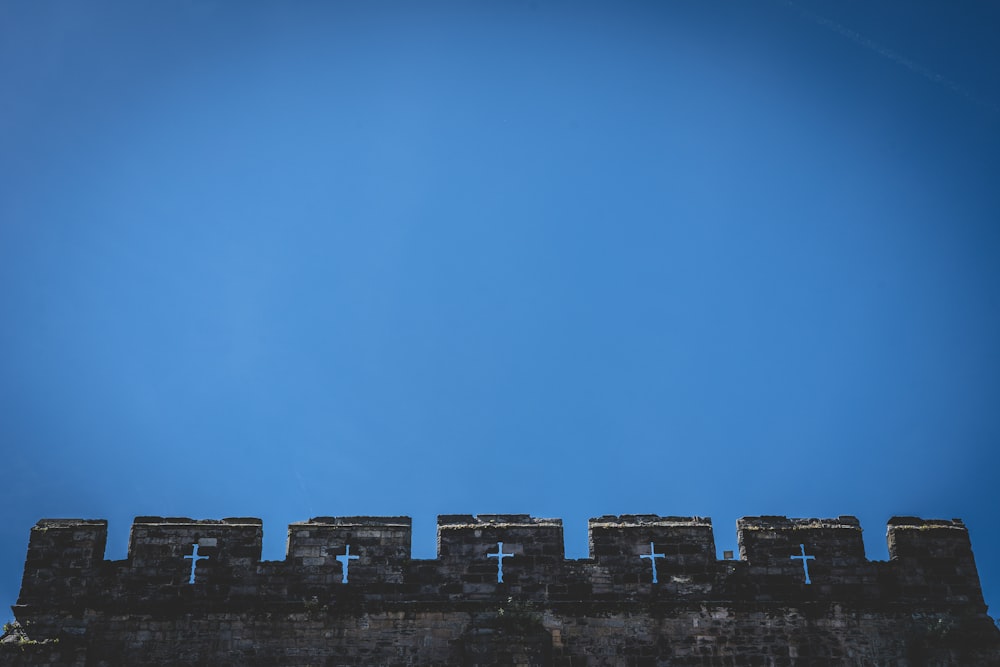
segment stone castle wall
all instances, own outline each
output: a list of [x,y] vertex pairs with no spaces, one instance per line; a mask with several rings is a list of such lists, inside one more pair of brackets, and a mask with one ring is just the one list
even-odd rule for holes
[[262,522],[245,518],[199,521],[183,518],[139,517],[133,523],[126,560],[105,561],[106,521],[43,519],[32,529],[21,592],[14,613],[23,630],[0,643],[0,664],[59,667],[114,665],[619,665],[627,666],[1000,665],[1000,633],[986,613],[967,530],[961,522],[894,517],[888,525],[889,562],[866,560],[859,522],[851,516],[832,519],[743,518],[738,522],[739,560],[718,560],[710,519],[648,515],[605,516],[589,520],[589,558],[565,560],[561,520],[517,515],[444,515],[439,517],[437,559],[410,559],[411,521],[406,517],[321,517],[289,526],[286,559],[261,562]]

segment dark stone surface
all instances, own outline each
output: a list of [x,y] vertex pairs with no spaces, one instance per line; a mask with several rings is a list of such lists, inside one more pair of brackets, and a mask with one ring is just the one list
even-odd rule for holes
[[[986,613],[967,530],[961,522],[898,517],[888,522],[889,562],[867,561],[855,517],[830,519],[744,518],[737,523],[741,560],[717,560],[710,519],[648,515],[603,516],[589,520],[590,558],[565,560],[562,521],[519,515],[442,515],[438,521],[438,558],[411,560],[409,517],[321,517],[290,525],[286,560],[260,562],[262,522],[249,518],[197,521],[185,518],[139,517],[133,525],[126,560],[103,561],[107,524],[103,521],[45,519],[32,528],[20,597],[14,611],[20,625],[0,641],[0,664],[55,667],[98,667],[102,665],[598,665],[743,666],[879,665],[883,666],[1000,665],[1000,633]],[[195,584],[189,582],[193,544],[208,558],[197,563]],[[504,582],[497,584],[497,542],[504,542]],[[346,585],[340,560],[348,544],[353,556]],[[650,542],[657,554],[658,583],[651,582]],[[810,585],[805,583],[800,544],[809,556]]]

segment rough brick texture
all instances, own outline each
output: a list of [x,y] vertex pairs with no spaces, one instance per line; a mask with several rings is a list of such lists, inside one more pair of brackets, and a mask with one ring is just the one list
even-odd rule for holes
[[[866,560],[858,521],[851,516],[832,519],[743,518],[737,523],[741,560],[717,560],[710,519],[648,515],[605,516],[589,520],[590,558],[565,560],[561,520],[517,515],[444,515],[438,519],[438,558],[431,560],[410,559],[411,521],[406,517],[321,517],[289,526],[287,555],[284,561],[261,561],[262,522],[246,518],[200,521],[183,518],[139,517],[132,527],[128,557],[122,561],[103,561],[107,524],[103,521],[45,519],[32,528],[20,598],[13,609],[21,628],[11,629],[0,643],[0,664],[39,667],[96,667],[118,665],[263,665],[333,666],[366,665],[741,666],[794,667],[843,665],[905,667],[1000,665],[1000,633],[986,613],[967,530],[961,522],[894,517],[888,525],[889,562]],[[503,583],[498,580],[498,542],[504,544]],[[809,585],[800,555],[809,554]],[[200,556],[190,583],[195,544]]]

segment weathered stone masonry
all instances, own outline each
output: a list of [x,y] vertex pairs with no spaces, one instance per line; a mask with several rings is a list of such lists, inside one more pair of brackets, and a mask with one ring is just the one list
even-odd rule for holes
[[717,560],[710,519],[645,515],[605,516],[589,520],[589,559],[565,560],[561,520],[515,515],[446,515],[439,517],[437,559],[410,559],[411,521],[406,517],[322,517],[290,525],[284,561],[261,561],[262,523],[249,518],[197,521],[184,518],[137,517],[125,561],[105,561],[106,521],[46,519],[32,528],[20,597],[13,609],[20,628],[10,629],[0,645],[0,664],[51,667],[122,665],[471,665],[774,666],[877,665],[881,667],[1000,665],[1000,633],[986,612],[967,531],[962,522],[895,517],[888,523],[889,562],[866,560],[859,522],[851,516],[832,519],[743,518],[738,522],[739,560]]

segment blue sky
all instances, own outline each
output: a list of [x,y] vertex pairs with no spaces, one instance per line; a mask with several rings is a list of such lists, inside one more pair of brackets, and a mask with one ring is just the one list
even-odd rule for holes
[[520,512],[565,519],[568,557],[586,556],[586,518],[615,512],[712,516],[719,550],[735,548],[735,519],[743,515],[859,516],[870,559],[885,559],[885,521],[894,514],[967,520],[989,604],[1000,605],[1000,523],[994,486],[1000,462],[1000,188],[1000,9],[990,2],[710,1],[652,3],[7,2],[0,5],[0,183],[0,436],[7,472],[0,490],[0,603],[15,602],[30,527],[39,517],[103,517],[111,521],[108,558],[122,559],[133,515],[258,516],[265,520],[265,559],[283,558],[286,524],[318,515],[403,514],[414,516],[414,556],[433,557],[436,513]]

